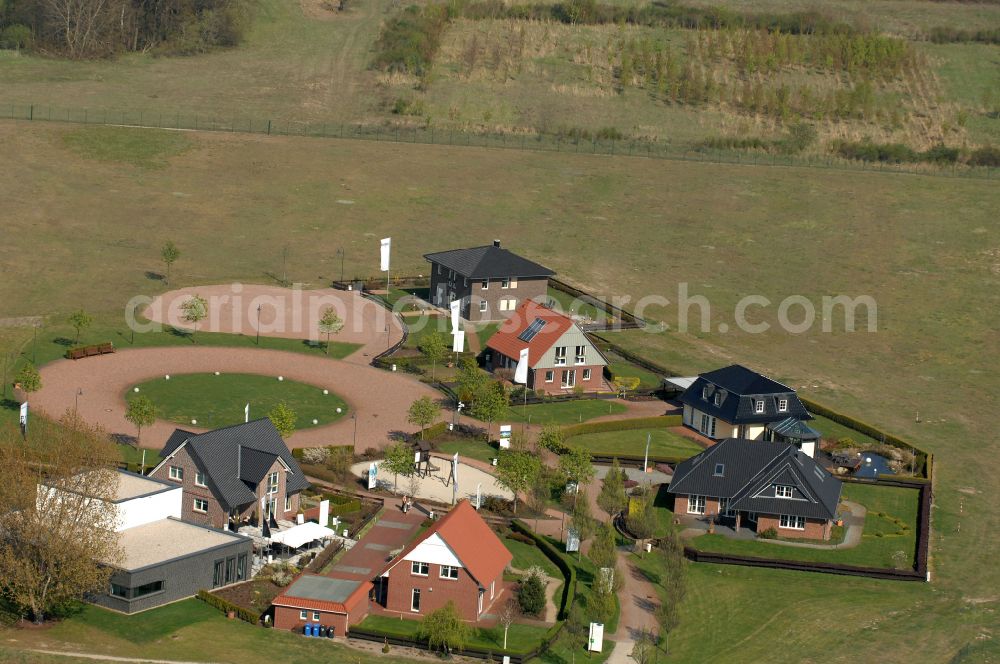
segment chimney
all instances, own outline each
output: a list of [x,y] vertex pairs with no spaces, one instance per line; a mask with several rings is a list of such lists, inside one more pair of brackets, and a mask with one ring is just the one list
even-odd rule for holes
[[501,243],[499,239],[494,239],[493,243],[493,247],[498,248],[502,247],[501,246]]

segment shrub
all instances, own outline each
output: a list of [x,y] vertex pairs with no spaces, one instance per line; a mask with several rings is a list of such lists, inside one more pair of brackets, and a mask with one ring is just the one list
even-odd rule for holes
[[536,574],[530,574],[520,583],[517,596],[518,602],[522,612],[528,615],[535,616],[539,615],[544,611],[546,599],[545,596],[545,585],[541,578]]
[[442,34],[451,18],[447,6],[440,4],[423,6],[411,5],[397,16],[387,21],[376,43],[377,54],[375,60],[375,67],[384,71],[393,71],[422,76],[428,73],[440,44]]
[[869,141],[859,142],[850,142],[842,141],[835,144],[835,150],[841,156],[848,159],[870,162],[893,163],[915,162],[919,160],[919,154],[907,146],[899,143],[887,144],[877,144]]
[[251,624],[256,624],[260,622],[261,614],[232,603],[205,590],[199,590],[196,597],[209,605],[225,613],[232,611],[237,618]]
[[961,151],[957,148],[946,146],[942,144],[938,144],[920,154],[922,160],[934,163],[953,163],[957,162]]
[[301,451],[301,459],[307,463],[323,465],[326,464],[330,456],[330,450],[325,447],[320,447],[316,448],[307,448]]
[[4,28],[0,33],[0,48],[7,49],[25,49],[30,48],[33,42],[33,33],[29,27],[21,24],[12,24]]
[[776,528],[772,526],[759,533],[758,532],[758,537],[764,539],[776,539],[778,535]]
[[992,146],[985,146],[972,151],[969,156],[968,161],[969,165],[976,166],[991,167],[996,168],[1000,167],[1000,148]]
[[512,531],[507,536],[509,539],[531,545],[531,546],[535,546],[535,541],[530,537],[520,532]]

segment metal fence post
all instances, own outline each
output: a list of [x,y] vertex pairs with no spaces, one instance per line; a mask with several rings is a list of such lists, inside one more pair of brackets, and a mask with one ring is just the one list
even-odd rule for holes
[[269,119],[267,123],[267,135],[271,135],[272,127],[272,121]]
[[33,114],[34,106],[33,104],[29,106],[29,121],[33,120]]

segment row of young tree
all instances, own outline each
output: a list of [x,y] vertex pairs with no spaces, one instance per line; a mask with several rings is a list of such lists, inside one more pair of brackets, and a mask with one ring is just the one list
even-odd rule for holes
[[105,57],[124,52],[155,51],[173,54],[192,54],[218,47],[235,46],[241,42],[248,25],[251,3],[247,0],[0,0],[0,47],[26,49],[73,58]]

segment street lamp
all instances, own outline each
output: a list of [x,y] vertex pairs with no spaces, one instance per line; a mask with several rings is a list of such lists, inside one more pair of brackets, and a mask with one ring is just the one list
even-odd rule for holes
[[356,450],[357,432],[357,416],[356,412],[352,414],[352,420],[354,421],[353,434],[353,445]]
[[82,388],[77,388],[74,397],[74,414],[76,414],[78,410],[78,402],[79,396],[83,395],[83,391]]
[[457,425],[457,420],[461,410],[465,407],[465,404],[456,398],[457,403],[456,408],[453,414],[452,430],[454,430]]
[[343,284],[344,280],[344,265],[345,251],[343,247],[337,248],[336,254],[340,259],[341,263],[340,278],[340,283]]
[[259,345],[260,327],[260,317],[262,306],[262,304],[258,304],[257,311],[257,315],[256,338],[256,345],[260,346]]

